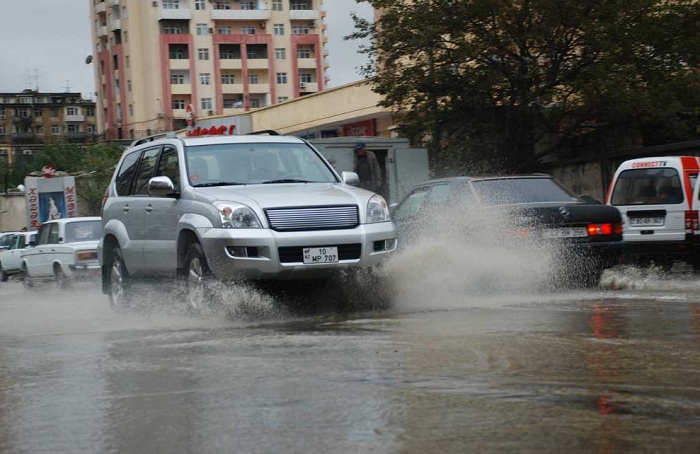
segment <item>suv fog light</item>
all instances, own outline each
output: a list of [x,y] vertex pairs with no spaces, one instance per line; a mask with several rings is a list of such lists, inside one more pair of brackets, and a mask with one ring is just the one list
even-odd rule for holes
[[397,239],[389,239],[384,243],[386,243],[385,246],[386,250],[389,251],[396,249],[397,245]]
[[384,240],[374,241],[373,246],[373,251],[375,252],[388,251],[392,250],[396,248],[397,240],[395,239]]
[[227,253],[232,256],[237,257],[248,257],[248,252],[246,247],[244,246],[226,246]]

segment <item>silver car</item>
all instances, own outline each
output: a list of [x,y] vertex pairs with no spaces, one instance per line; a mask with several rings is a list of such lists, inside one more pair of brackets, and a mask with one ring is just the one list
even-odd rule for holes
[[327,278],[340,270],[375,266],[396,249],[397,232],[383,196],[354,186],[359,180],[354,172],[344,172],[340,176],[316,149],[303,139],[277,135],[212,136],[179,138],[170,136],[138,140],[122,156],[105,195],[102,218],[104,234],[97,250],[102,269],[102,286],[113,307],[121,308],[129,305],[132,280],[148,278],[179,279],[184,285],[188,304],[197,310],[209,299],[207,281],[213,279],[294,280]]

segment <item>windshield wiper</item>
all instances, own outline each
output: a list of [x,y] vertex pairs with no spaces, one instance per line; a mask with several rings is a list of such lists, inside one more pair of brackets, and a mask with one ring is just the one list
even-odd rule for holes
[[245,185],[245,183],[233,182],[223,181],[218,182],[203,183],[191,185],[194,187],[214,187],[219,186],[238,185]]
[[268,184],[287,183],[308,183],[312,181],[300,179],[278,179],[276,180],[271,180],[260,183],[263,184]]

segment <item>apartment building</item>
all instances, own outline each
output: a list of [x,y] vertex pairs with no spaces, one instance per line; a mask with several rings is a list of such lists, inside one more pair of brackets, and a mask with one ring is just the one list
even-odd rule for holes
[[75,143],[82,143],[93,141],[97,133],[95,102],[84,100],[80,93],[43,93],[36,90],[28,89],[18,93],[0,93],[0,162],[7,162],[11,163],[31,160],[33,154],[40,151],[45,144],[70,142]]
[[185,128],[191,119],[219,115],[241,114],[257,108],[269,106],[323,90],[327,82],[323,0],[90,0],[93,29],[94,57],[97,91],[98,130],[109,139],[131,139],[157,132]]

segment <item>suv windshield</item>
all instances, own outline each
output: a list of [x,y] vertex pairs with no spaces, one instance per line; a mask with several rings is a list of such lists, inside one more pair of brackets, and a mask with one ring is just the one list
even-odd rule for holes
[[673,168],[644,168],[627,170],[621,172],[613,190],[611,201],[611,205],[637,205],[660,204],[675,204],[684,202],[684,197],[678,172]]
[[313,150],[304,144],[292,143],[230,143],[228,144],[217,144],[190,146],[185,149],[188,177],[190,184],[195,187],[226,185],[284,183],[293,182],[313,182],[334,183],[338,181],[333,172]]
[[580,201],[578,197],[549,178],[506,178],[500,179],[477,180],[472,182],[473,188],[484,205],[504,205],[530,203],[544,203],[548,202],[559,203],[568,203]]

